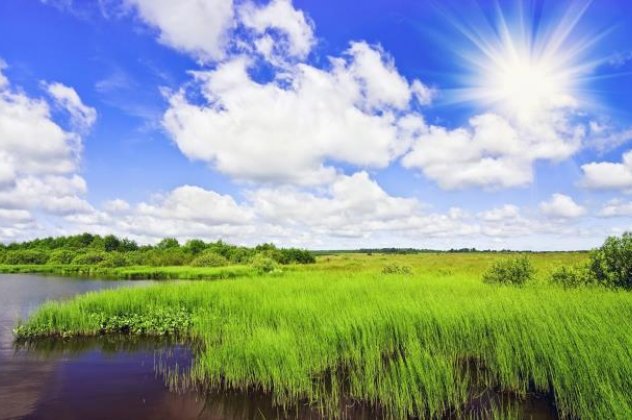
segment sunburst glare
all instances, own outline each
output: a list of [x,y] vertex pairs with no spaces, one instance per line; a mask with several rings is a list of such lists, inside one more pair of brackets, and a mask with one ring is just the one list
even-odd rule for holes
[[466,37],[469,45],[461,51],[467,67],[463,88],[457,91],[456,101],[473,102],[481,106],[493,108],[507,117],[523,121],[528,121],[554,109],[588,105],[589,100],[583,90],[592,70],[604,60],[590,56],[591,48],[605,33],[580,36],[578,30],[582,17],[589,6],[590,1],[579,1],[564,6],[553,19],[543,21],[541,17],[541,2],[518,2],[512,11],[497,6],[493,16],[466,26],[455,21],[455,24]]

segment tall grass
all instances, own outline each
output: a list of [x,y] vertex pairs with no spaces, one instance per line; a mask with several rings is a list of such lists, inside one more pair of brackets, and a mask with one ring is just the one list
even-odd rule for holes
[[[361,256],[324,257],[315,267],[288,272],[279,278],[262,276],[233,281],[166,283],[143,289],[123,289],[86,294],[66,303],[47,303],[17,332],[21,335],[99,335],[108,319],[136,318],[146,322],[145,334],[172,332],[185,334],[201,345],[186,381],[214,389],[255,389],[273,394],[277,404],[287,407],[304,400],[334,416],[341,401],[356,400],[373,406],[388,417],[437,417],[464,409],[472,397],[471,390],[484,387],[521,394],[531,391],[553,392],[559,413],[589,419],[632,419],[632,295],[626,292],[592,289],[566,290],[535,281],[521,288],[483,284],[480,276],[498,256],[483,255],[443,255],[397,257]],[[559,262],[569,263],[586,257],[580,254],[534,255],[534,263],[544,278]],[[381,274],[381,265],[386,262],[410,265],[413,275]],[[175,323],[173,328],[164,328],[161,320]]]

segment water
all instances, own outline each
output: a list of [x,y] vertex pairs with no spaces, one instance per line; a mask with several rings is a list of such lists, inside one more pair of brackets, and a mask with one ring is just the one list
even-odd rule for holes
[[[315,407],[302,404],[284,411],[274,406],[270,395],[253,392],[220,392],[203,396],[192,391],[184,393],[170,392],[156,365],[172,367],[177,363],[180,367],[189,365],[193,356],[187,347],[167,340],[149,340],[131,336],[105,336],[93,339],[53,340],[39,340],[25,348],[15,345],[12,331],[18,319],[24,319],[43,302],[50,299],[66,299],[80,293],[118,287],[145,287],[153,281],[111,281],[25,275],[0,275],[0,419],[197,419],[268,419],[272,418],[319,419],[321,415]],[[556,419],[555,410],[548,400],[532,398],[525,401],[518,401],[521,418],[532,419]],[[379,416],[375,410],[357,403],[345,402],[340,407],[342,417],[357,419],[372,419]],[[483,407],[489,405],[492,397],[483,396],[473,404]]]
[[[83,292],[119,287],[142,287],[152,283],[148,281],[109,281],[23,275],[0,275],[0,419],[26,418],[31,419],[175,419],[198,418],[206,403],[193,393],[181,395],[170,392],[154,369],[156,356],[166,354],[162,343],[139,342],[122,345],[108,338],[47,346],[45,342],[36,349],[18,349],[14,346],[12,330],[18,319],[23,319],[47,299],[64,299]],[[177,359],[188,359],[189,355],[185,348],[171,346],[169,354]]]

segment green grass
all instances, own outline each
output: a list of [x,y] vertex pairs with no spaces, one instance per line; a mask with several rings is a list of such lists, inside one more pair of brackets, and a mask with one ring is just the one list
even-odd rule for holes
[[166,280],[206,280],[227,279],[254,275],[254,271],[251,267],[244,265],[239,265],[220,267],[169,266],[165,267],[138,266],[122,267],[106,267],[83,265],[0,265],[0,273],[27,273],[90,277],[99,278],[134,280],[141,279]]
[[[315,266],[295,267],[279,276],[261,276],[231,281],[199,282],[168,282],[143,289],[120,289],[87,294],[64,303],[47,303],[17,330],[21,338],[56,335],[92,335],[122,331],[146,334],[178,333],[196,342],[199,349],[187,382],[216,389],[255,389],[271,393],[278,404],[288,406],[306,400],[328,415],[335,415],[339,401],[350,399],[373,405],[391,417],[439,417],[447,413],[458,413],[472,398],[472,391],[484,387],[523,395],[530,391],[553,392],[559,413],[589,419],[632,419],[632,297],[630,293],[592,288],[567,290],[550,286],[546,281],[550,272],[561,264],[571,264],[588,258],[584,253],[535,254],[531,256],[538,273],[534,281],[521,288],[483,284],[480,276],[500,255],[482,254],[425,254],[408,256],[346,255],[321,257]],[[381,274],[385,263],[411,266],[412,274]]]

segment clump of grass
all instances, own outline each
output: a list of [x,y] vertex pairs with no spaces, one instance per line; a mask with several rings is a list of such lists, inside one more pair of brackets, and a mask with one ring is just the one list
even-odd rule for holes
[[395,263],[391,263],[393,264],[388,264],[383,266],[382,269],[382,274],[393,274],[408,275],[412,274],[412,270],[410,266],[397,264]]
[[525,256],[521,256],[515,258],[502,260],[498,261],[492,265],[488,271],[483,274],[483,281],[487,283],[509,285],[516,285],[521,286],[532,280],[535,274],[535,270],[529,258]]

